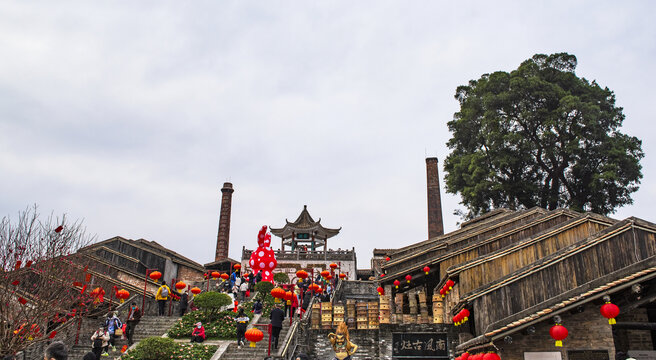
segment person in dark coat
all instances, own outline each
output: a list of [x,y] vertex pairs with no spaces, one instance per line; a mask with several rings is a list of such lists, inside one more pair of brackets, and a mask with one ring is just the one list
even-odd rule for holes
[[256,314],[261,314],[263,309],[263,305],[260,299],[258,298],[254,304],[253,307],[253,313]]
[[186,289],[183,294],[180,295],[180,314],[181,318],[185,314],[188,307],[188,292]]
[[306,291],[302,302],[302,306],[301,306],[303,311],[306,311],[309,306],[311,301],[312,295],[310,291]]
[[255,282],[256,284],[262,281],[262,271],[259,271],[255,277]]
[[248,316],[245,315],[243,308],[239,308],[239,312],[237,318],[234,319],[236,323],[236,331],[238,348],[244,345],[245,341],[245,333],[247,329],[247,326],[250,320]]
[[130,347],[133,343],[133,336],[135,329],[141,318],[142,314],[141,310],[137,306],[136,302],[132,302],[128,314],[126,324],[126,334],[128,345]]
[[280,308],[280,304],[276,304],[274,309],[271,312],[270,318],[271,322],[272,329],[271,342],[274,350],[278,348],[278,340],[281,329],[282,331],[283,322],[285,315],[284,311]]

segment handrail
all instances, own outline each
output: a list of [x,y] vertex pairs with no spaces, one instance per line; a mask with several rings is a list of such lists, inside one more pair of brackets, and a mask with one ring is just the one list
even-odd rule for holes
[[280,356],[285,357],[286,354],[290,344],[294,337],[298,328],[298,326],[299,322],[294,322],[291,329],[289,331],[287,336],[287,340],[282,349]]

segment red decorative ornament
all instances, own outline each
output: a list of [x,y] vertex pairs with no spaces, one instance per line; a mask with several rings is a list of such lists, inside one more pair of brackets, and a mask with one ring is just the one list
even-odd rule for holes
[[264,335],[262,331],[254,327],[248,330],[247,330],[245,334],[245,338],[250,342],[250,347],[256,347],[256,343],[262,340]]
[[333,278],[334,277],[330,274],[325,278],[328,280],[332,280]]
[[450,279],[446,281],[445,285],[447,288],[447,292],[451,290],[452,290],[452,289],[455,284],[456,283],[452,280]]
[[233,266],[235,270],[239,270],[241,269],[241,265],[240,264],[236,264]]
[[346,278],[346,274],[342,273],[340,273],[339,276],[339,278],[343,280],[344,279]]
[[59,225],[61,226],[59,226],[54,230],[56,233],[60,233],[63,229],[63,226]]
[[287,291],[285,294],[285,300],[287,301],[291,301],[293,297],[293,293],[291,291]]
[[129,298],[130,294],[127,290],[123,289],[117,291],[116,296],[120,301],[120,303],[122,303],[127,299]]
[[161,272],[157,271],[154,271],[150,273],[149,277],[155,282],[157,282],[162,276]]
[[384,295],[385,291],[384,293],[384,288],[379,286],[377,289],[378,294],[380,295]]
[[600,311],[602,315],[603,316],[608,319],[609,324],[614,325],[612,324],[616,324],[616,322],[615,318],[619,315],[620,311],[619,307],[616,305],[609,302],[606,302],[605,304],[601,306]]
[[12,282],[12,285],[17,286],[18,286],[20,282],[18,281],[20,280],[16,280]]
[[380,275],[381,279],[383,276],[384,278],[386,274],[385,273],[381,273]]
[[49,334],[48,338],[51,339],[52,339],[56,336],[57,332],[57,331],[54,330]]
[[128,347],[129,346],[125,345],[121,348],[121,353],[125,353],[128,349]]
[[427,276],[430,270],[430,267],[426,266],[423,268],[423,272],[424,271]]
[[443,299],[445,297],[446,293],[446,291],[444,287],[442,288],[441,288],[439,292]]
[[559,324],[556,324],[550,328],[549,334],[555,341],[556,339],[555,346],[558,347],[562,347],[562,340],[564,340],[568,335],[568,329],[563,326]]
[[175,288],[179,290],[182,290],[187,287],[186,283],[182,282],[184,281],[180,281],[175,284]]
[[220,275],[221,279],[225,280],[229,279],[230,276],[226,273],[223,273]]
[[210,274],[213,278],[217,279],[215,278],[219,278],[221,277],[221,273],[216,271],[214,271]]
[[327,277],[330,275],[330,272],[326,270],[325,270],[320,273],[322,277],[326,278]]
[[21,266],[22,262],[21,260],[17,260],[15,264],[15,270],[19,270]]
[[501,360],[501,359],[498,354],[494,353],[495,352],[491,352],[486,354],[482,357],[482,360]]
[[191,293],[195,295],[197,295],[201,293],[201,289],[197,287],[194,287],[190,289]]
[[273,272],[277,265],[277,261],[275,257],[275,254],[271,247],[271,234],[267,234],[267,226],[263,226],[258,234],[258,247],[252,253],[250,257],[249,264],[252,269],[254,274],[261,273],[262,275],[262,281],[273,282]]
[[276,299],[282,299],[285,297],[286,291],[281,288],[277,287],[271,290],[271,295]]
[[390,256],[386,257],[386,259],[384,260],[389,261],[392,259],[389,257]]
[[329,266],[330,268],[334,270],[335,269],[338,267],[338,264],[334,263],[331,263]]
[[467,360],[469,358],[470,354],[467,352],[463,353],[461,356],[461,360]]
[[398,289],[399,285],[400,285],[400,281],[399,280],[395,280],[394,283],[396,289]]
[[299,270],[296,272],[296,276],[301,279],[305,279],[310,275],[304,270]]
[[19,303],[22,303],[20,304],[25,305],[27,302],[27,300],[22,297],[19,297],[18,299]]
[[406,275],[405,278],[408,284],[409,283],[410,283],[412,279],[412,276],[410,275]]
[[463,322],[469,321],[468,320],[469,315],[470,317],[470,311],[467,309],[465,308],[461,310],[461,311],[463,318]]

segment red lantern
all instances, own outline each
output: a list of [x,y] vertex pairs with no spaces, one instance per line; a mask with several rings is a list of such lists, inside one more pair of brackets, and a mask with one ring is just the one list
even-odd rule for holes
[[175,284],[176,289],[181,290],[183,290],[187,286],[184,282],[180,281]]
[[229,279],[230,276],[226,273],[224,273],[220,275],[221,279],[225,280]]
[[424,271],[427,276],[430,270],[430,267],[426,266],[423,268],[423,272]]
[[392,259],[389,257],[390,256],[386,257],[386,259],[384,260],[389,261]]
[[211,274],[212,277],[216,279],[217,278],[221,277],[221,273],[216,271],[213,271]]
[[410,275],[406,275],[405,278],[407,280],[407,284],[408,282],[409,284],[412,279],[412,276]]
[[461,360],[467,360],[469,358],[470,354],[467,352],[463,353],[461,356]]
[[498,354],[494,353],[495,352],[491,352],[486,354],[482,357],[482,360],[501,360]]
[[400,281],[399,280],[395,280],[394,283],[396,289],[398,289],[399,285],[400,285]]
[[250,342],[250,347],[256,347],[256,343],[262,340],[264,335],[262,331],[254,327],[248,330],[247,330],[245,334],[245,338]]
[[608,319],[609,324],[614,325],[612,324],[616,324],[616,322],[615,318],[619,315],[620,311],[619,307],[616,305],[609,302],[606,302],[605,304],[601,306],[600,311],[602,315],[603,316]]
[[278,287],[271,290],[271,295],[276,299],[281,299],[285,298],[286,291],[281,288]]
[[447,292],[451,290],[452,290],[452,289],[455,284],[456,283],[452,280],[450,279],[446,281],[445,286],[446,286],[448,291]]
[[555,340],[556,340],[555,345],[557,347],[562,347],[562,340],[564,340],[568,335],[568,330],[563,326],[559,324],[555,324],[557,325],[552,326],[549,332],[551,337]]
[[149,277],[155,282],[157,282],[162,276],[161,272],[157,271],[154,271],[150,273]]
[[330,268],[334,270],[335,269],[338,267],[338,264],[334,263],[331,263],[329,266]]
[[380,277],[385,277],[386,274],[382,273],[381,272]]
[[322,293],[323,291],[323,289],[319,286],[317,286],[316,291],[318,293]]
[[197,287],[192,287],[190,291],[193,293],[191,294],[197,295],[201,293],[201,289]]
[[241,265],[240,264],[236,264],[233,266],[235,270],[239,270],[241,269]]
[[326,270],[325,270],[320,273],[322,277],[326,278],[329,274],[330,276],[330,272]]
[[291,291],[287,291],[285,294],[285,300],[287,301],[291,301],[293,297],[293,293]]
[[463,317],[463,322],[469,321],[468,320],[469,315],[470,317],[470,311],[468,309],[464,308],[461,312]]
[[328,280],[332,280],[333,278],[334,277],[330,274],[325,278]]
[[379,286],[377,289],[378,294],[380,295],[384,295],[384,288]]
[[299,270],[296,272],[296,276],[301,279],[305,279],[307,278],[309,274],[304,270]]
[[343,280],[344,279],[346,278],[346,274],[342,273],[340,273],[339,276],[339,278]]
[[441,288],[439,292],[443,299],[445,297],[446,293],[446,291],[444,287],[442,288]]
[[127,299],[129,298],[130,294],[127,290],[123,289],[119,290],[118,290],[116,294],[116,297],[120,299],[120,303],[122,303]]

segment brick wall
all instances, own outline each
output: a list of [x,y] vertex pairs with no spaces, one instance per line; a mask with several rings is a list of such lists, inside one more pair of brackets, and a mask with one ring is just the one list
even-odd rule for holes
[[601,316],[598,306],[586,306],[583,312],[575,314],[566,313],[560,315],[563,319],[563,325],[569,330],[569,335],[563,342],[563,348],[555,347],[555,341],[549,336],[549,330],[554,323],[550,320],[544,321],[535,325],[535,332],[531,335],[523,331],[512,334],[512,342],[509,344],[503,340],[495,341],[495,345],[500,349],[499,355],[505,360],[523,360],[525,351],[536,352],[561,352],[562,360],[568,360],[567,350],[608,350],[610,359],[615,359],[615,351],[612,330],[607,319]]
[[202,281],[204,278],[203,272],[193,269],[183,265],[179,265],[178,268],[178,280],[182,280],[186,282],[193,281]]

